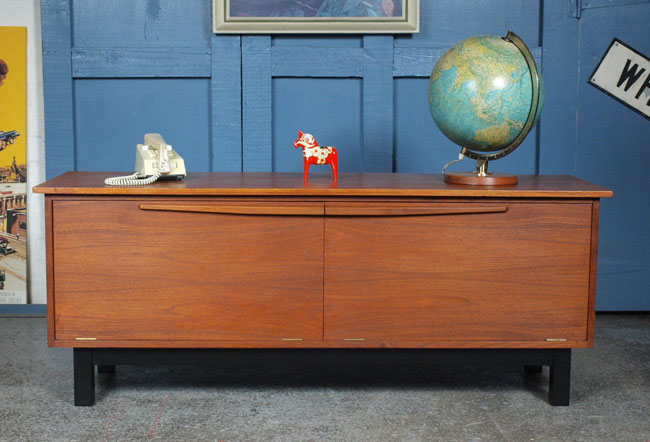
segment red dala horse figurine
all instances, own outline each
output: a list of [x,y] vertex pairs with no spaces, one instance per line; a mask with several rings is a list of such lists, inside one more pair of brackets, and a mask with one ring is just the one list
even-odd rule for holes
[[337,182],[338,178],[338,156],[336,148],[329,146],[320,146],[313,136],[310,134],[306,134],[301,131],[298,131],[298,139],[293,142],[295,148],[302,147],[304,158],[304,181],[308,182],[309,169],[310,165],[314,164],[319,165],[324,165],[329,164],[332,169],[334,182]]

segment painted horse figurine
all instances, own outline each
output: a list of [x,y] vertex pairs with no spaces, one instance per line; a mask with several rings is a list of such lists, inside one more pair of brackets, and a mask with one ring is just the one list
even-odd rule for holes
[[309,168],[312,164],[321,165],[329,164],[331,166],[333,174],[333,180],[336,182],[338,178],[338,156],[336,148],[329,146],[321,147],[311,134],[306,134],[301,131],[298,131],[298,139],[293,142],[295,148],[302,147],[304,158],[304,181],[308,182]]

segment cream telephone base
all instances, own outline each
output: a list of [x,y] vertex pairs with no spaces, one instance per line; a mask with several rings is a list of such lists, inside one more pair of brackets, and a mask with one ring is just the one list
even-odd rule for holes
[[150,184],[160,179],[183,179],[186,175],[186,171],[183,158],[174,150],[171,145],[167,144],[160,134],[152,133],[144,135],[144,144],[138,144],[136,151],[135,173],[131,175],[108,178],[104,181],[106,185],[141,186]]

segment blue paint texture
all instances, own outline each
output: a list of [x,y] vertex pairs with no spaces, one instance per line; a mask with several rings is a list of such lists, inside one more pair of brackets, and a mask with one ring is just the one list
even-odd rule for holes
[[107,79],[93,80],[85,79],[75,81],[75,117],[76,163],[79,170],[98,170],[129,171],[133,166],[135,159],[135,145],[144,142],[143,133],[160,133],[183,157],[188,171],[209,171],[210,162],[205,160],[209,157],[210,146],[209,139],[209,83],[207,79]]
[[[275,78],[273,84],[273,170],[281,172],[303,172],[303,155],[301,149],[294,148],[293,141],[297,139],[297,130],[314,135],[321,146],[335,146],[339,154],[339,171],[344,172],[353,172],[362,170],[362,154],[359,148],[362,142],[361,123],[361,109],[358,105],[362,95],[362,79],[349,78],[345,79],[333,78],[315,80],[311,79]],[[330,166],[313,166],[311,172],[330,172]]]
[[162,10],[159,0],[147,0],[146,3],[146,9],[145,7],[146,14],[150,19],[155,20],[159,17]]
[[[650,3],[618,2],[583,10],[580,20],[568,15],[568,0],[421,1],[421,33],[409,35],[289,35],[257,36],[213,35],[210,0],[104,0],[101,4],[84,0],[41,0],[44,70],[47,177],[73,169],[131,171],[134,146],[147,131],[159,131],[184,155],[189,171],[300,171],[302,157],[291,145],[299,129],[314,134],[320,143],[338,147],[342,171],[379,171],[439,173],[443,165],[457,156],[458,147],[445,138],[434,125],[427,106],[428,76],[441,53],[461,40],[476,35],[504,35],[510,29],[525,40],[542,66],[546,84],[546,102],[539,126],[513,154],[491,165],[492,170],[519,173],[568,173],[613,189],[617,196],[601,203],[598,310],[649,310],[650,234],[648,185],[650,122],[585,83],[614,36],[650,56],[650,44],[646,31],[650,16]],[[473,167],[467,159],[454,167],[456,171]]]
[[[650,310],[650,291],[648,287],[650,280],[650,197],[648,172],[650,168],[650,121],[588,84],[588,79],[615,36],[650,58],[650,42],[647,31],[647,24],[650,20],[650,3],[582,10],[581,23],[580,67],[578,89],[577,141],[575,151],[575,174],[584,179],[596,182],[613,190],[616,197],[602,201],[601,206],[599,279],[597,288],[599,294],[606,293],[612,296],[602,296],[597,299],[597,308],[604,310]],[[617,23],[616,34],[602,32],[610,23]]]

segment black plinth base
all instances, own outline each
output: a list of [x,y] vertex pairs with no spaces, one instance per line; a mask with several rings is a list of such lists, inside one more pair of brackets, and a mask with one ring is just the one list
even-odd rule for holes
[[394,363],[415,363],[449,365],[475,364],[480,365],[522,365],[527,373],[540,373],[542,366],[550,366],[549,395],[550,405],[569,406],[571,353],[571,349],[468,349],[464,350],[448,349],[110,349],[74,348],[74,390],[75,406],[92,406],[95,400],[95,373],[94,366],[97,365],[100,373],[114,372],[115,365],[150,365],[154,364],[173,365],[185,364],[194,365],[281,363],[294,360],[303,363],[349,363],[380,364],[388,362]]

